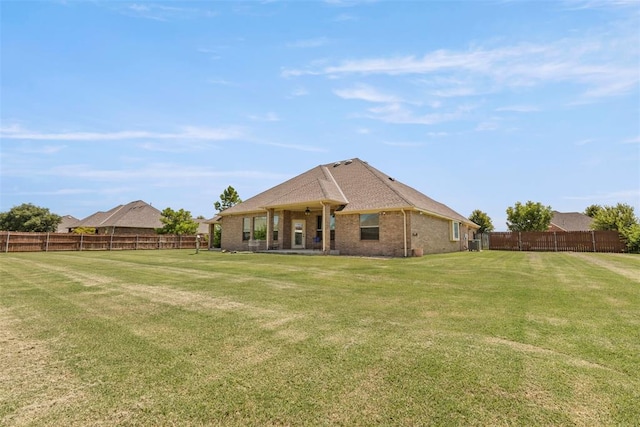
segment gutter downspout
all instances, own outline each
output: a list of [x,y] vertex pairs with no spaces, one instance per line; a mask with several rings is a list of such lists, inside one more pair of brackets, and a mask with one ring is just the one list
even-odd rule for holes
[[322,210],[322,253],[326,255],[326,237],[327,235],[326,230],[327,232],[325,213],[325,204],[322,200],[321,202]]
[[407,243],[407,220],[406,213],[404,209],[402,209],[403,217],[403,228],[404,236],[403,234],[404,246],[404,257],[406,258],[408,255],[407,250],[408,252]]

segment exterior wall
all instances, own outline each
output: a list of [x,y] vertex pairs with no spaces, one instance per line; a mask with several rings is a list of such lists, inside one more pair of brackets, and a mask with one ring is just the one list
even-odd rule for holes
[[379,215],[379,240],[360,240],[360,218],[359,214],[347,215],[336,215],[335,226],[335,248],[342,255],[377,256],[400,257],[404,257],[404,241],[403,237],[404,223],[403,214],[400,212],[390,212]]
[[463,250],[467,248],[468,243],[465,239],[469,232],[467,227],[463,225],[460,226],[460,241],[453,241],[450,239],[451,227],[451,221],[427,215],[421,215],[415,212],[411,212],[411,249],[422,249],[424,254],[428,254],[452,252]]
[[[259,216],[265,216],[266,214],[251,213],[253,214],[224,216],[221,221],[221,249],[231,251],[246,251],[258,249],[261,250],[266,250],[266,240],[261,241],[260,246],[256,248],[249,247],[249,241],[242,241],[243,227],[243,219],[247,217],[252,218]],[[274,214],[279,216],[279,221],[278,240],[272,242],[272,245],[277,245],[282,249],[287,249],[291,247],[291,242],[288,236],[291,228],[291,217],[288,212],[276,211]],[[253,224],[252,222],[251,233],[253,233]]]
[[230,251],[244,251],[249,250],[248,241],[242,241],[243,223],[243,216],[238,215],[238,216],[224,216],[221,221],[222,225],[221,238],[221,248]]
[[[367,256],[404,257],[404,215],[399,210],[379,214],[379,240],[360,240],[360,214],[335,215],[335,239],[330,247],[337,250],[342,255]],[[474,230],[464,225],[460,225],[460,241],[450,240],[451,221],[415,212],[406,211],[407,229],[407,256],[414,254],[430,254],[460,251],[468,249],[468,239],[472,239]],[[306,225],[305,234],[305,249],[322,249],[322,243],[315,242],[318,215],[322,215],[320,211],[314,211],[307,217],[304,212],[288,211],[276,211],[279,218],[278,241],[274,242],[281,249],[291,249],[291,220],[304,220]],[[261,216],[258,214],[225,216],[222,220],[222,249],[233,251],[244,251],[258,249],[249,247],[249,241],[242,241],[243,217]],[[258,248],[264,251],[265,243]]]

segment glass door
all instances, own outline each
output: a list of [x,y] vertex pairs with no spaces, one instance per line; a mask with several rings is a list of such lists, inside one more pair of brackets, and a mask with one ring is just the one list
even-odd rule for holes
[[292,220],[292,249],[305,249],[305,220]]

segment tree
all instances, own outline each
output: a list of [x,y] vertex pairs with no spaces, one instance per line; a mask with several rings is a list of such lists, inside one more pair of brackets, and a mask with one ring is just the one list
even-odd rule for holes
[[615,206],[605,206],[600,208],[600,209],[593,218],[592,228],[595,230],[609,230],[622,231],[639,222],[635,216],[634,208],[627,204],[619,203]]
[[242,202],[236,190],[232,186],[228,186],[223,192],[220,196],[220,201],[216,201],[214,204],[215,209],[220,212]]
[[[237,192],[232,186],[228,186],[223,192],[220,196],[220,201],[216,201],[214,204],[215,209],[220,212],[242,202],[242,201]],[[217,248],[221,247],[221,238],[222,230],[219,224],[214,226],[213,241],[213,247]]]
[[469,216],[469,220],[480,226],[478,233],[482,234],[493,231],[494,229],[491,219],[486,213],[478,209],[473,211],[471,215]]
[[546,231],[550,224],[552,217],[552,210],[551,206],[544,206],[539,202],[535,203],[530,200],[524,205],[517,201],[514,207],[508,207],[506,211],[507,215],[507,226],[510,231]]
[[75,227],[72,232],[76,234],[95,234],[96,232],[96,228],[92,227]]
[[26,232],[55,232],[63,217],[50,212],[48,208],[40,207],[27,202],[19,206],[15,206],[6,212],[0,213],[0,230]]
[[191,235],[196,234],[199,224],[193,220],[190,211],[186,211],[182,209],[175,211],[170,208],[167,208],[162,211],[160,221],[165,225],[157,231],[161,234]]
[[601,206],[597,204],[594,204],[589,206],[585,209],[584,214],[592,218],[593,218],[602,210],[602,206]]
[[600,209],[593,218],[592,228],[595,230],[611,230],[618,231],[626,241],[627,247],[630,252],[640,252],[640,221],[635,215],[634,208],[627,204],[619,203],[615,206],[605,206]]

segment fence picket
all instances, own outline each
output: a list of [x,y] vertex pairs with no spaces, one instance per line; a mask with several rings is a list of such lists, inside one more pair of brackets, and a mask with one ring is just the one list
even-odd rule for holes
[[489,249],[495,250],[526,251],[563,251],[586,252],[626,252],[626,244],[617,231],[576,231],[574,232],[495,232],[489,233]]
[[40,251],[60,251],[71,250],[75,251],[108,250],[164,249],[196,249],[196,236],[152,235],[117,234],[111,235],[78,234],[56,233],[28,233],[0,231],[0,249],[6,253],[11,252]]

